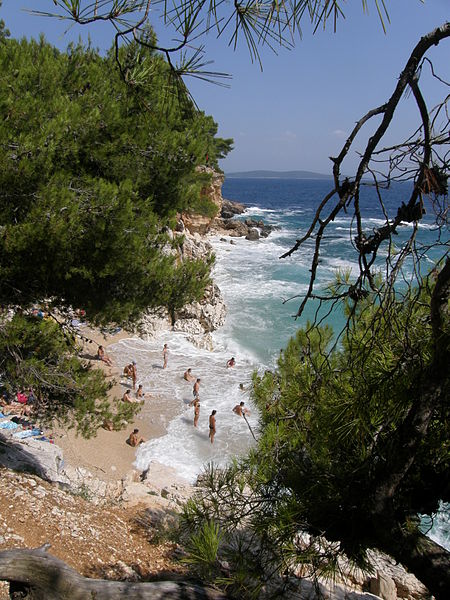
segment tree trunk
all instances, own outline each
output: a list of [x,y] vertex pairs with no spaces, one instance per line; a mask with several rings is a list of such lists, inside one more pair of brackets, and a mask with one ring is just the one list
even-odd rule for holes
[[12,598],[18,597],[30,600],[114,600],[122,600],[129,597],[135,600],[222,600],[226,598],[224,594],[216,590],[187,582],[162,581],[139,583],[112,581],[86,578],[82,576],[62,561],[48,554],[45,546],[34,550],[24,549],[14,549],[0,552],[0,580],[10,581],[10,594]]

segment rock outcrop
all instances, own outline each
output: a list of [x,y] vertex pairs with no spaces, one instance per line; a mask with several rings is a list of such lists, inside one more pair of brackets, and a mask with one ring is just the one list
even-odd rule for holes
[[194,302],[187,305],[175,313],[175,322],[173,326],[173,331],[181,331],[195,335],[214,331],[224,324],[227,311],[221,292],[217,285],[213,283],[206,288],[204,298],[199,302]]
[[216,217],[208,217],[186,213],[180,215],[176,228],[176,232],[180,233],[203,236],[209,233],[213,233],[235,237],[245,237],[249,240],[257,240],[261,237],[267,237],[274,228],[265,224],[262,220],[256,221],[252,219],[240,220],[234,218],[244,213],[246,209],[244,204],[222,198],[222,188],[224,176],[208,167],[199,167],[197,171],[211,175],[211,184],[202,189],[202,194],[217,207]]
[[192,234],[199,233],[197,234],[204,235],[210,231],[217,215],[221,213],[223,201],[222,194],[222,187],[224,179],[224,175],[215,171],[208,167],[197,167],[197,172],[209,174],[211,178],[210,184],[204,187],[200,194],[205,197],[217,207],[217,211],[215,217],[210,217],[188,213],[183,213],[180,217],[184,227]]
[[[231,237],[244,237],[248,240],[255,241],[268,236],[274,227],[266,224],[261,220],[248,219],[242,220],[235,217],[243,214],[246,209],[243,204],[222,198],[223,175],[208,167],[198,167],[199,172],[211,175],[211,182],[202,190],[202,194],[208,198],[218,209],[215,217],[207,217],[185,213],[179,215],[175,229],[169,233],[172,240],[178,238],[180,242],[178,251],[168,244],[167,252],[175,254],[180,261],[195,259],[207,260],[214,250],[206,238],[207,234],[224,235]],[[166,309],[149,310],[138,326],[138,333],[144,337],[153,337],[166,330],[180,331],[188,334],[190,341],[199,347],[212,349],[212,342],[210,334],[224,324],[226,315],[226,307],[219,288],[213,284],[206,289],[204,298],[199,302],[191,303],[171,316]]]
[[245,205],[241,203],[235,201],[231,201],[226,199],[222,199],[222,205],[220,213],[220,217],[223,219],[230,219],[237,215],[244,213],[246,209]]

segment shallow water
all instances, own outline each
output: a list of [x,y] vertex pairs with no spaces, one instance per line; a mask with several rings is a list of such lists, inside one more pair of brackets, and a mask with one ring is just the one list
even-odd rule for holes
[[[257,415],[248,398],[248,392],[240,390],[239,384],[243,383],[247,389],[255,363],[254,359],[240,350],[234,343],[223,344],[220,340],[216,340],[216,348],[213,352],[196,348],[186,338],[185,334],[168,332],[152,341],[125,339],[108,349],[117,364],[125,364],[131,360],[136,360],[138,368],[138,383],[142,383],[145,390],[157,396],[175,398],[179,409],[174,417],[168,424],[167,434],[144,444],[137,451],[135,466],[140,470],[145,470],[153,460],[174,468],[181,476],[193,482],[201,471],[204,464],[211,461],[219,465],[225,465],[232,457],[246,452],[253,442],[253,438],[245,420],[232,412],[233,407],[241,401],[246,402],[252,413],[247,419],[251,427],[257,430]],[[183,374],[188,367],[192,367],[192,375],[201,378],[200,389],[200,416],[197,429],[193,425],[193,407],[188,406],[193,397],[193,382],[184,381]],[[208,442],[209,416],[214,408],[216,412],[216,434],[214,444]],[[168,343],[170,352],[167,369],[162,369],[162,348],[164,343]],[[236,367],[226,368],[226,362],[232,356],[236,356]],[[140,415],[141,419],[150,418],[150,412],[143,410]]]

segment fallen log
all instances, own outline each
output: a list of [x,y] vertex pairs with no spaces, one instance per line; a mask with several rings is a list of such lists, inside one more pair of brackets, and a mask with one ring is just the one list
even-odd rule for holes
[[222,600],[227,597],[217,590],[188,582],[163,581],[138,583],[85,578],[61,560],[47,553],[49,544],[36,549],[13,549],[0,552],[0,580],[10,581],[10,598],[18,597],[29,600],[108,600],[122,600],[129,597],[135,600]]

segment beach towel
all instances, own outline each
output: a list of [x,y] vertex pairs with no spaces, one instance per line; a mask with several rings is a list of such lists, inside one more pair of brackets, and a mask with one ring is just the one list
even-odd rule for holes
[[43,432],[39,429],[34,429],[30,430],[26,430],[18,432],[13,434],[13,437],[19,439],[23,439],[40,435]]
[[6,429],[11,430],[16,429],[20,426],[19,425],[13,422],[8,420],[0,423],[0,429]]

